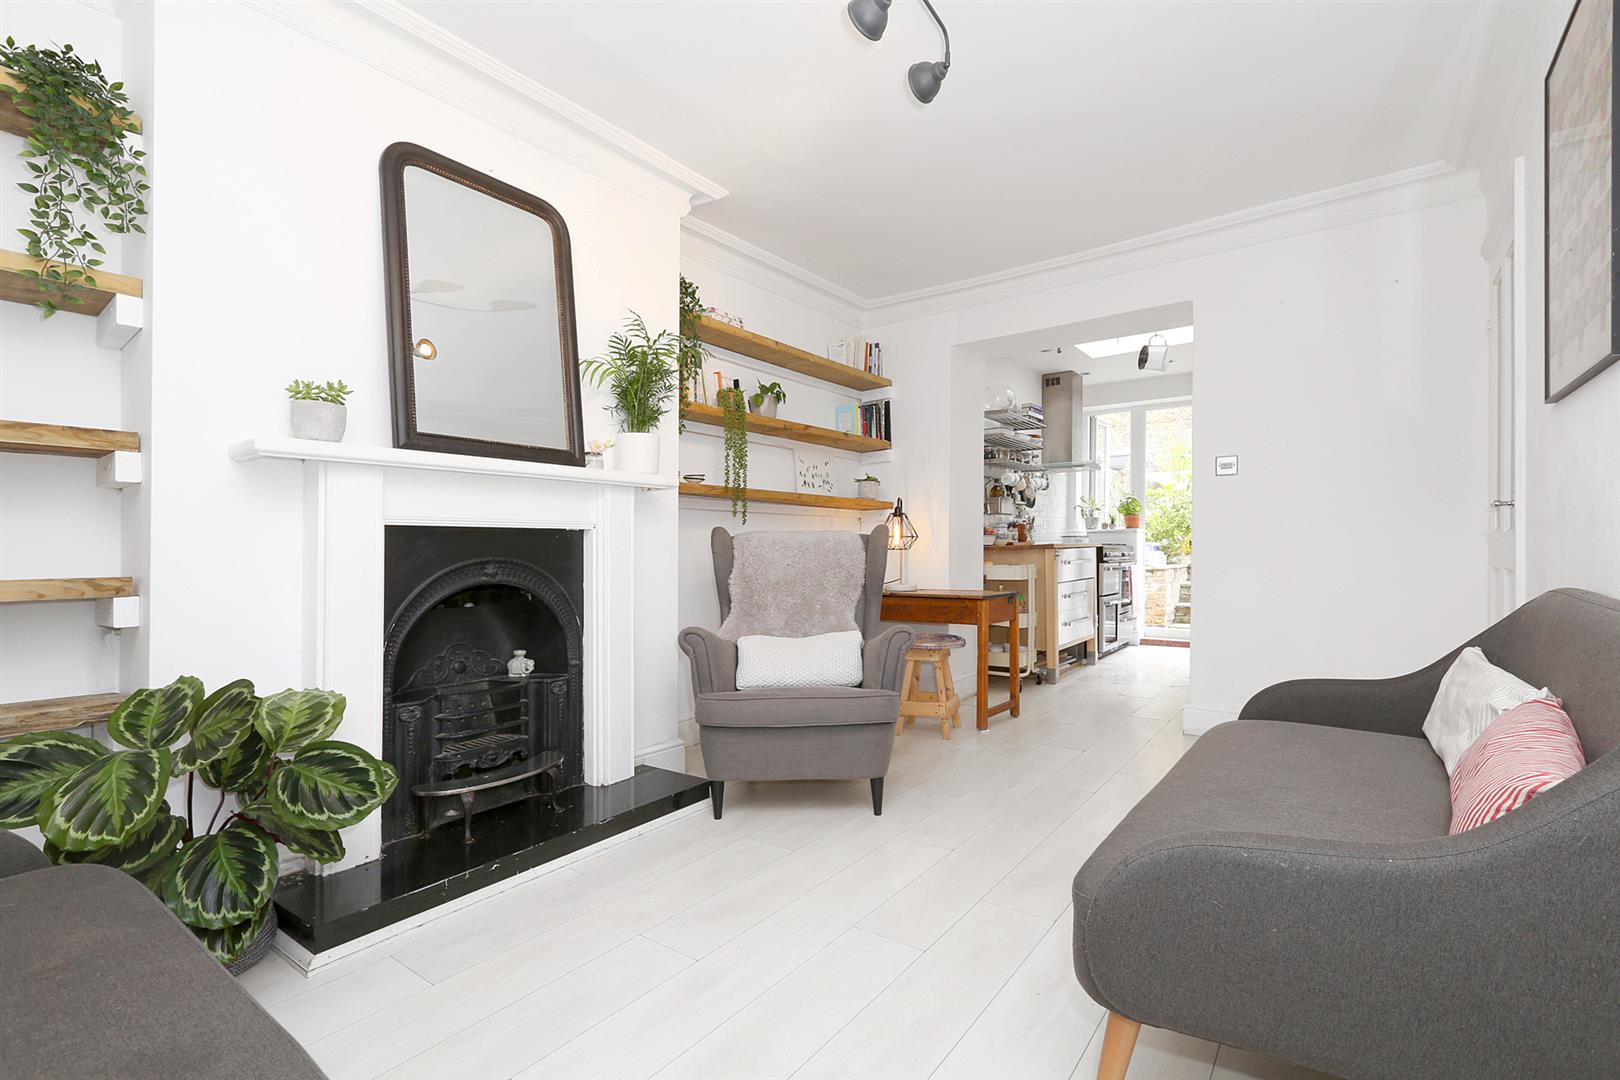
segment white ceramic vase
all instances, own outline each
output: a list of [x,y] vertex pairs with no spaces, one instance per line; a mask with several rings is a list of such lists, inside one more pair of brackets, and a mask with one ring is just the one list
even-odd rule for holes
[[291,434],[295,438],[335,442],[342,441],[346,427],[346,406],[322,401],[293,399],[289,401]]
[[654,432],[639,433],[621,432],[615,436],[609,463],[610,468],[621,471],[656,474],[659,470],[660,458],[659,435]]

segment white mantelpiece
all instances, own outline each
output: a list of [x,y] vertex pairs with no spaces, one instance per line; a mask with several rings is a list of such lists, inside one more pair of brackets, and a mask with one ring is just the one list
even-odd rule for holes
[[[304,462],[304,674],[306,685],[340,690],[349,702],[337,736],[381,755],[383,702],[384,594],[384,528],[389,525],[571,529],[584,530],[584,774],[587,784],[608,784],[631,777],[635,768],[634,573],[638,490],[673,489],[675,481],[661,476],[309,440],[261,437],[231,445],[234,460],[290,459]],[[382,844],[380,814],[344,832],[348,856],[328,873],[377,858]]]

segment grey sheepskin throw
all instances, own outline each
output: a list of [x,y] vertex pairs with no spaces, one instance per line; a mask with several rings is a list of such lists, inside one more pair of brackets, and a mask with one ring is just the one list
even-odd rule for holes
[[855,616],[864,586],[867,537],[858,533],[838,531],[758,531],[739,534],[733,538],[734,562],[729,581],[732,608],[718,632],[723,639],[734,641],[745,634],[797,638],[859,629]]

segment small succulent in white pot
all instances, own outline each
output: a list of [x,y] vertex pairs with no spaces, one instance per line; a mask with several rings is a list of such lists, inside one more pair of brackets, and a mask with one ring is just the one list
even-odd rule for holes
[[290,400],[290,423],[292,436],[296,438],[335,442],[342,441],[346,428],[346,400],[351,391],[342,380],[317,384],[309,380],[295,380],[286,387]]
[[868,473],[856,479],[856,484],[858,497],[865,499],[880,499],[880,483],[879,479]]

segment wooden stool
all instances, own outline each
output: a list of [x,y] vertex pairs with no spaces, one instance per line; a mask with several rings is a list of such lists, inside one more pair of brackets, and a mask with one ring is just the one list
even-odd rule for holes
[[[900,733],[919,716],[940,719],[943,739],[950,740],[953,726],[960,727],[959,707],[960,699],[955,689],[949,661],[950,651],[966,644],[965,639],[958,635],[939,633],[917,634],[905,657],[906,663],[896,733]],[[932,665],[935,690],[925,694],[920,685],[924,665]]]

